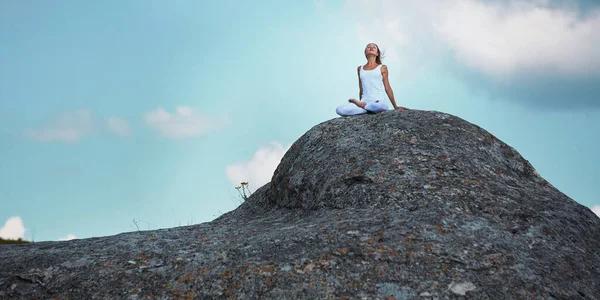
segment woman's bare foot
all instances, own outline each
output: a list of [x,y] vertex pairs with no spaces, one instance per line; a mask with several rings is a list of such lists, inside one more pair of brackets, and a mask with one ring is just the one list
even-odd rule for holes
[[362,102],[359,101],[353,98],[352,98],[348,100],[351,103],[353,103],[359,107],[363,108],[364,109],[366,105],[366,103]]

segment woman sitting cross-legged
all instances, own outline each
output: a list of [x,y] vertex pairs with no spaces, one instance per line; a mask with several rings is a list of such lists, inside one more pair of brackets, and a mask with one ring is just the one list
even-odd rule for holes
[[405,107],[397,106],[394,97],[393,92],[388,80],[388,69],[386,65],[382,65],[381,58],[381,54],[378,46],[373,43],[369,43],[366,47],[364,52],[367,60],[366,64],[357,68],[359,83],[359,94],[360,100],[352,99],[347,100],[349,103],[337,107],[336,113],[341,116],[345,116],[358,115],[366,113],[378,113],[388,110],[388,105],[384,101],[386,94],[395,109],[404,110],[408,110]]

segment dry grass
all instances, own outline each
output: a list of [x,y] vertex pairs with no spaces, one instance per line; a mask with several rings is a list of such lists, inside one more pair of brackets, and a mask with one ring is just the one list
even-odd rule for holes
[[27,244],[30,242],[20,239],[20,238],[16,240],[6,239],[0,238],[0,244]]

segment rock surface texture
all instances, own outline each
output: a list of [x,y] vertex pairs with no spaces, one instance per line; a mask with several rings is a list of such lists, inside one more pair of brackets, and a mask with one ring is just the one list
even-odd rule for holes
[[600,219],[587,208],[570,199],[537,174],[533,167],[512,148],[477,126],[451,115],[425,111],[388,111],[381,114],[332,119],[314,127],[296,141],[283,158],[269,183],[259,189],[241,206],[209,223],[161,230],[124,233],[114,236],[59,242],[44,242],[27,245],[0,245],[0,299],[178,299],[445,299],[600,299]]

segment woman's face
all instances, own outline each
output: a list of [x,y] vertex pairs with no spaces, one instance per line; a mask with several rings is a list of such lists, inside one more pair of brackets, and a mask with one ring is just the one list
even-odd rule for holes
[[377,56],[378,56],[378,49],[377,45],[373,43],[370,43],[366,46],[365,51],[365,56],[369,55],[370,54]]

